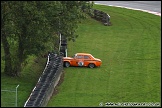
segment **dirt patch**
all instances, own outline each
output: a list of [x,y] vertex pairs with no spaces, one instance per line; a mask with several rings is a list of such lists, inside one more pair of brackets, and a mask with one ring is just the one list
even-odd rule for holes
[[57,95],[59,92],[58,88],[62,83],[64,81],[64,77],[65,71],[63,69],[62,75],[61,73],[60,79],[58,83],[55,87],[52,95],[53,96]]

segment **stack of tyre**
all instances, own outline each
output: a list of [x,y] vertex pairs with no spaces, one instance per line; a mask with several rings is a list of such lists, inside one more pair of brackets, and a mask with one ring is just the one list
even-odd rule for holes
[[67,45],[67,40],[65,36],[63,35],[62,34],[61,40],[61,44],[60,53],[65,57],[66,57],[66,53]]
[[58,78],[61,73],[63,68],[62,61],[62,56],[58,56],[58,55],[54,53],[50,53],[48,56],[48,59],[47,64],[44,70],[44,71],[38,81],[36,85],[25,104],[24,107],[38,107],[45,106],[48,102],[50,98],[50,95],[51,97],[53,92],[55,85],[56,87],[57,82],[55,81],[58,81]]
[[97,20],[101,22],[106,26],[110,26],[111,25],[110,18],[109,14],[106,13],[102,11],[95,9],[93,11],[93,16],[92,17]]

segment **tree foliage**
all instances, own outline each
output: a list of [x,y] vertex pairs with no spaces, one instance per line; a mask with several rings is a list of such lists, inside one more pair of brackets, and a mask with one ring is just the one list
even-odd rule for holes
[[4,50],[5,56],[5,67],[4,71],[7,75],[18,76],[20,75],[22,68],[22,66],[21,66],[28,56],[29,55],[33,54],[38,55],[43,52],[48,50],[52,50],[53,48],[54,47],[49,47],[49,42],[53,46],[57,39],[59,33],[63,34],[66,38],[70,40],[72,39],[74,40],[77,36],[76,32],[77,26],[77,25],[80,21],[86,17],[83,11],[88,10],[90,6],[91,2],[85,1],[1,1],[1,38]]

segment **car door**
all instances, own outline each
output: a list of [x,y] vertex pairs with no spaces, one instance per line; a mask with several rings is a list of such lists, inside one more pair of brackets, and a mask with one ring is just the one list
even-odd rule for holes
[[82,55],[76,55],[74,61],[74,65],[77,66],[83,66],[84,65],[84,61],[83,60],[84,56]]
[[88,55],[84,55],[84,66],[88,66],[91,59]]

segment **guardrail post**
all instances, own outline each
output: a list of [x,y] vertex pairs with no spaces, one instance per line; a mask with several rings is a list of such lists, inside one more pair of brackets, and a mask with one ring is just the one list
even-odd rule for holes
[[17,88],[20,86],[18,85],[17,84],[16,91],[16,101],[15,105],[17,108],[17,96],[18,92],[17,94]]

